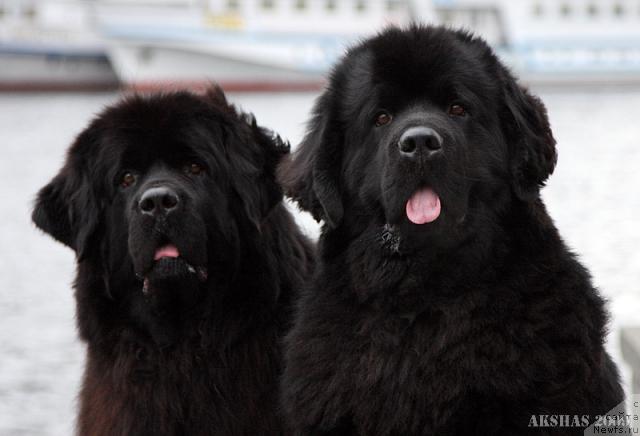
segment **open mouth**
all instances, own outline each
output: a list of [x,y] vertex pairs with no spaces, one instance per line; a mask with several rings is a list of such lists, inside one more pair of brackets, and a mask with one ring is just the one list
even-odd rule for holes
[[153,258],[153,263],[150,269],[143,278],[143,293],[149,293],[151,278],[156,279],[176,278],[187,275],[195,275],[200,282],[205,282],[208,277],[207,268],[202,266],[194,266],[185,260],[176,245],[171,244],[166,244],[156,249]]
[[441,205],[440,198],[436,192],[431,188],[427,187],[423,187],[414,192],[407,202],[405,209],[408,220],[413,223],[419,225],[430,223],[434,221],[440,216],[441,210]]

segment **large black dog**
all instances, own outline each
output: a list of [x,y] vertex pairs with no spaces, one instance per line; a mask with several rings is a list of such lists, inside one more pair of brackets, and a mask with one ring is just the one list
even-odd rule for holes
[[282,193],[275,180],[275,166],[289,146],[228,104],[221,90],[213,88],[204,96],[184,92],[148,97],[133,96],[103,111],[70,147],[64,168],[39,194],[32,218],[37,226],[76,251],[78,264],[76,283],[77,313],[80,335],[88,345],[87,365],[80,399],[79,434],[92,435],[279,435],[282,429],[278,413],[278,376],[281,371],[281,337],[289,326],[292,300],[311,267],[312,251],[282,203]]
[[[351,49],[332,73],[328,88],[317,101],[309,131],[299,148],[279,169],[285,191],[324,224],[319,245],[319,262],[311,288],[303,294],[292,332],[287,336],[286,367],[282,385],[284,410],[296,435],[468,435],[581,434],[584,418],[608,411],[623,399],[616,368],[603,348],[607,318],[601,297],[593,287],[589,275],[564,244],[540,200],[539,191],[557,163],[555,145],[543,102],[519,86],[484,41],[464,32],[444,28],[416,26],[405,30],[391,28]],[[569,426],[557,420],[539,417],[545,415],[571,415]],[[549,421],[551,428],[536,427]]]

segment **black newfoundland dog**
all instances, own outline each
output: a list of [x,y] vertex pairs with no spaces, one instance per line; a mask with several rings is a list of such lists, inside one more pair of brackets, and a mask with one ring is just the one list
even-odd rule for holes
[[[292,331],[287,335],[286,366],[282,384],[284,409],[295,435],[472,435],[581,434],[585,414],[592,419],[624,400],[615,366],[603,347],[607,317],[603,302],[586,271],[566,247],[540,199],[539,191],[557,163],[555,145],[543,102],[519,86],[484,41],[465,32],[438,27],[415,27],[406,30],[390,29],[350,50],[331,75],[329,86],[317,102],[307,136],[291,158],[280,166],[280,177],[287,193],[324,224],[319,245],[319,263],[310,289],[303,294]],[[538,415],[570,415],[572,427],[539,428],[540,423],[552,422]]]
[[80,400],[79,434],[86,435],[279,435],[282,430],[278,412],[278,376],[282,369],[281,337],[289,326],[292,300],[311,266],[311,246],[301,234],[281,200],[283,196],[275,180],[275,165],[288,151],[288,145],[258,125],[252,117],[235,111],[218,88],[200,96],[184,92],[146,97],[135,96],[103,111],[76,140],[60,173],[39,192],[32,219],[37,226],[76,251],[78,264],[75,283],[79,333],[88,346],[86,368]]

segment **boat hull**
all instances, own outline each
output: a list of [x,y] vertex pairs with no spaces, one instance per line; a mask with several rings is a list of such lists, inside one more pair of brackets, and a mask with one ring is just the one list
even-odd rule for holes
[[113,70],[107,56],[98,54],[83,54],[47,51],[29,51],[9,50],[0,48],[0,91],[32,91],[83,90],[104,90],[117,88],[119,84],[118,78]]
[[108,52],[113,65],[124,86],[138,90],[151,90],[181,88],[200,89],[214,82],[231,91],[303,91],[316,90],[322,87],[324,81],[322,72],[308,72],[262,64],[239,58],[234,58],[199,50],[195,47],[121,42],[116,42],[109,45]]

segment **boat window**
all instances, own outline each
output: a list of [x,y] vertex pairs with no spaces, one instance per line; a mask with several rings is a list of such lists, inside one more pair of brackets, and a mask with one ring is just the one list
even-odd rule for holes
[[543,5],[539,3],[535,3],[533,9],[533,15],[536,17],[540,17],[543,15],[544,11]]
[[23,10],[23,16],[29,20],[33,20],[35,18],[36,14],[36,10],[34,6],[32,5],[28,6]]
[[261,4],[262,8],[267,10],[271,10],[275,8],[275,1],[273,0],[262,0]]
[[326,0],[325,4],[325,8],[330,11],[334,11],[336,8],[336,0]]
[[226,7],[228,11],[230,11],[234,12],[239,10],[239,1],[237,0],[227,0],[227,5]]
[[402,6],[402,2],[398,0],[388,0],[386,4],[386,9],[391,12],[395,11],[400,10]]
[[594,4],[590,4],[587,8],[587,12],[590,17],[595,17],[598,13],[598,9],[596,5]]
[[147,64],[150,62],[154,55],[153,53],[153,49],[149,47],[141,47],[138,51],[137,56],[139,61],[143,64]]
[[307,8],[307,4],[306,0],[296,0],[295,4],[295,8],[300,11],[304,10]]
[[366,9],[366,4],[364,0],[357,0],[355,6],[356,10],[361,13],[365,11]]
[[441,10],[439,16],[441,21],[445,24],[451,24],[453,21],[453,14],[451,11],[447,10]]
[[615,4],[613,10],[615,16],[621,18],[624,14],[625,11],[623,6],[621,5],[623,4]]

